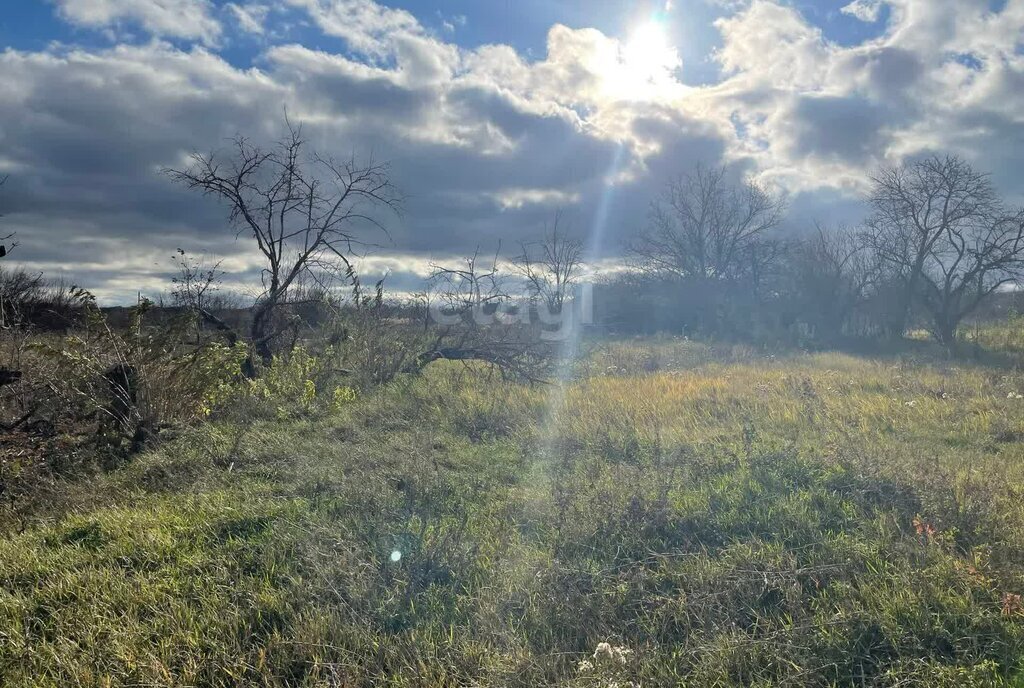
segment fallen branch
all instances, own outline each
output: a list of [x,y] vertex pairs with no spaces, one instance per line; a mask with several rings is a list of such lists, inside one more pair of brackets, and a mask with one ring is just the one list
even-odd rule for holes
[[7,432],[13,432],[26,423],[36,412],[37,408],[33,406],[33,408],[11,423],[7,424],[0,424],[0,430]]
[[236,331],[222,319],[205,309],[199,308],[198,312],[202,319],[214,326],[217,330],[223,334],[228,344],[233,347],[238,341],[239,337]]
[[517,347],[512,347],[507,350],[503,347],[496,348],[456,347],[443,347],[424,352],[415,357],[403,372],[410,373],[418,373],[430,363],[439,360],[464,361],[482,361],[493,365],[499,369],[503,376],[514,378],[534,383],[547,383],[546,378],[536,372],[543,369],[541,355],[534,355]]

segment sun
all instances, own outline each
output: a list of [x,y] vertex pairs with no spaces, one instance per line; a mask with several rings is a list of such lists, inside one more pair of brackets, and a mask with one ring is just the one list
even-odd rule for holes
[[675,83],[673,73],[681,64],[677,50],[672,46],[664,23],[656,20],[650,20],[636,26],[621,45],[618,64],[614,74],[610,75],[610,84],[618,96],[633,99],[649,99],[664,95]]
[[666,30],[659,22],[649,21],[637,27],[631,34],[622,49],[622,58],[625,68],[635,77],[643,81],[649,81],[662,75],[676,66],[678,62],[678,53],[669,43]]

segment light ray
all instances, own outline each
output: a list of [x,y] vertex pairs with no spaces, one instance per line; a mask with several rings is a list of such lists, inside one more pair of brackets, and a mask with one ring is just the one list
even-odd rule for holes
[[[558,432],[559,421],[565,411],[567,387],[572,383],[575,364],[580,355],[580,346],[582,334],[582,324],[575,320],[575,316],[565,338],[561,341],[555,377],[550,389],[547,406],[547,417],[542,433],[541,453],[544,464],[557,459],[555,442]],[[585,245],[585,262],[593,266],[600,257],[604,246],[610,209],[616,188],[614,181],[619,177],[625,155],[625,144],[619,143],[614,152],[608,169],[604,177],[604,188],[597,205]],[[575,298],[572,304],[573,314],[577,313],[579,305]],[[546,466],[536,465],[534,470],[545,470]]]

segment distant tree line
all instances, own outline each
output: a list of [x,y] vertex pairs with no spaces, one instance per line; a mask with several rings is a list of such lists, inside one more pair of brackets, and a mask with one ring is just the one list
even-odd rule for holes
[[[507,253],[481,254],[479,246],[460,262],[434,266],[424,292],[399,304],[385,299],[383,280],[365,290],[354,266],[366,232],[402,207],[386,164],[350,157],[340,160],[310,150],[300,128],[286,120],[282,139],[266,148],[238,136],[228,150],[194,155],[186,168],[165,171],[172,181],[222,202],[232,228],[262,255],[262,290],[248,303],[223,291],[221,263],[177,250],[168,308],[157,308],[145,298],[130,308],[100,309],[90,292],[0,262],[0,408],[12,409],[8,432],[41,419],[101,419],[99,431],[130,451],[146,445],[168,419],[193,419],[209,391],[237,376],[263,380],[292,365],[320,389],[365,389],[420,371],[436,360],[485,363],[484,369],[521,381],[545,381],[559,370],[560,336],[575,311],[576,290],[586,275],[584,244],[558,213],[536,238]],[[989,178],[954,156],[932,157],[880,170],[871,178],[867,217],[857,227],[819,227],[804,235],[784,232],[785,200],[754,181],[736,181],[726,169],[699,167],[668,182],[651,207],[647,221],[625,246],[620,270],[597,280],[592,301],[597,326],[617,333],[668,333],[769,344],[832,345],[855,339],[898,338],[923,325],[943,344],[952,345],[962,323],[1019,282],[1024,272],[1024,210],[1012,208],[997,194]],[[38,339],[53,344],[47,356],[33,358],[35,332],[75,329],[76,337]],[[13,235],[0,235],[5,253],[14,246]]]
[[998,196],[989,177],[955,156],[935,156],[881,169],[871,179],[868,215],[860,227],[818,227],[808,236],[781,236],[785,202],[754,182],[729,183],[726,170],[700,168],[671,181],[652,206],[648,224],[627,246],[629,271],[601,284],[595,303],[601,323],[623,331],[666,331],[732,338],[799,338],[826,344],[849,338],[902,337],[911,326],[924,326],[942,344],[954,343],[959,325],[993,295],[1018,283],[1024,271],[1024,210],[1010,207]]
[[[956,156],[935,156],[878,170],[871,178],[867,217],[857,226],[817,226],[809,233],[784,233],[785,200],[754,181],[735,181],[725,168],[698,167],[669,181],[652,205],[645,225],[626,243],[622,268],[595,285],[594,313],[600,327],[625,333],[668,332],[725,339],[832,344],[851,339],[903,337],[910,328],[926,327],[941,344],[952,345],[960,325],[995,295],[1018,283],[1024,271],[1024,210],[1010,207],[995,190],[989,177]],[[271,147],[259,147],[240,135],[228,151],[194,155],[188,168],[165,171],[174,182],[223,201],[238,235],[248,235],[264,259],[262,292],[247,309],[219,290],[220,264],[207,264],[179,249],[171,304],[194,315],[197,343],[205,330],[218,332],[232,344],[245,340],[251,349],[246,371],[268,365],[299,338],[298,325],[345,306],[336,287],[342,282],[355,289],[361,309],[383,300],[381,283],[370,298],[362,294],[352,259],[366,226],[383,228],[383,215],[400,210],[401,194],[393,187],[387,164],[351,157],[340,160],[309,150],[301,129],[285,119],[284,136]],[[492,313],[512,302],[509,276],[527,288],[531,310],[560,313],[583,273],[583,242],[568,231],[560,214],[536,241],[521,243],[516,254],[485,267],[475,254],[460,265],[437,266],[422,300],[442,304],[447,313],[465,315],[482,308]],[[444,325],[428,350],[411,354],[416,361],[444,357],[495,358],[495,348],[510,356],[528,349],[521,334],[507,327],[501,337]],[[4,323],[40,311],[39,302],[58,301],[65,312],[75,304],[76,288],[48,289],[40,276],[10,270],[0,274],[0,312]],[[403,318],[401,309],[390,308],[373,311]],[[408,311],[421,318],[427,310],[414,303]]]

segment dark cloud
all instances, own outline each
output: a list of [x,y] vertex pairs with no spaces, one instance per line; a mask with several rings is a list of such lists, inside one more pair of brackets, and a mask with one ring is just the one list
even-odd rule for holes
[[871,161],[884,146],[886,116],[878,107],[862,98],[852,97],[809,96],[798,98],[785,119],[789,123],[790,153],[794,156],[811,156],[856,165],[862,165]]
[[[718,59],[729,74],[717,84],[691,89],[669,80],[662,90],[639,95],[622,75],[616,40],[595,31],[553,26],[546,58],[529,62],[504,45],[465,51],[428,34],[407,12],[387,10],[368,0],[289,0],[295,12],[305,12],[327,34],[339,36],[354,52],[342,55],[274,43],[250,70],[231,65],[217,54],[215,17],[192,16],[184,27],[163,13],[131,14],[153,34],[196,37],[190,49],[159,42],[101,50],[54,48],[40,53],[0,53],[0,173],[12,177],[0,194],[3,227],[19,231],[19,259],[96,288],[106,298],[126,298],[164,283],[174,248],[227,257],[233,281],[257,283],[259,264],[248,241],[227,226],[224,206],[176,187],[159,170],[184,164],[190,150],[214,151],[240,132],[265,145],[279,136],[285,107],[319,151],[391,160],[395,180],[408,197],[402,217],[384,217],[390,234],[367,231],[365,239],[380,246],[363,264],[370,279],[390,271],[392,288],[414,292],[430,262],[533,237],[560,207],[579,233],[600,235],[599,253],[612,256],[645,220],[650,200],[669,178],[700,164],[727,164],[734,177],[751,176],[791,196],[791,226],[855,219],[866,174],[876,165],[931,150],[966,152],[1010,194],[1021,196],[1019,151],[1024,145],[1024,59],[1018,49],[1022,15],[1011,3],[992,13],[973,0],[894,0],[886,34],[857,46],[837,46],[786,3],[754,0],[717,25],[724,41]],[[81,19],[90,0],[60,1]],[[111,22],[127,17],[128,1],[115,3]],[[948,56],[972,54],[970,65]]]
[[871,94],[877,99],[900,102],[920,80],[925,74],[925,68],[921,58],[910,51],[896,47],[887,46],[863,53],[854,59],[854,64],[860,62],[859,67],[864,70]]
[[[534,235],[559,205],[591,205],[602,189],[618,144],[582,131],[579,123],[561,113],[530,113],[492,88],[452,85],[447,89],[405,87],[391,71],[353,69],[341,58],[296,49],[290,53],[303,59],[277,60],[271,73],[243,73],[205,52],[182,53],[158,44],[145,48],[41,57],[7,53],[3,58],[17,95],[0,105],[5,161],[15,168],[7,189],[7,224],[20,232],[20,259],[69,275],[111,297],[127,297],[124,277],[133,277],[146,289],[166,270],[171,252],[180,245],[197,252],[238,257],[242,277],[254,257],[244,237],[238,242],[225,220],[225,207],[176,187],[159,171],[165,166],[181,166],[188,151],[221,149],[236,132],[248,133],[257,142],[270,143],[280,132],[282,108],[287,105],[319,149],[345,156],[351,152],[392,160],[395,181],[408,197],[402,218],[384,217],[391,233],[367,232],[364,238],[382,251],[444,256],[464,254],[478,244],[514,243]],[[531,192],[554,192],[554,200],[503,207],[504,195],[530,197]],[[505,146],[486,154],[469,143],[481,131],[489,131]],[[392,284],[411,285],[409,275],[393,275]]]

